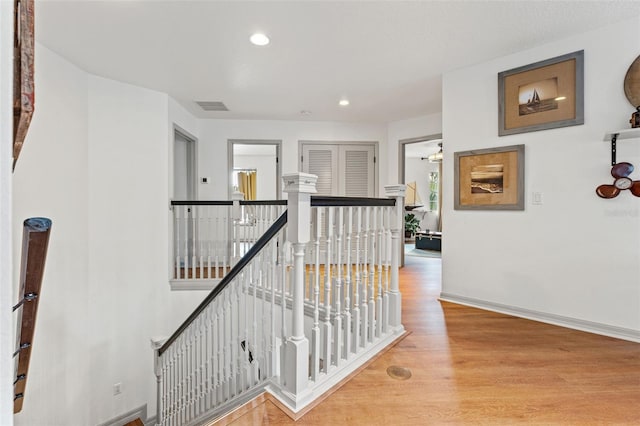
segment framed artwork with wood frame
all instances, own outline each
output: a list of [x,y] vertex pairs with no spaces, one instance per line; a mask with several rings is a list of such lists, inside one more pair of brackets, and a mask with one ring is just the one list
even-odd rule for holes
[[454,153],[454,209],[459,210],[524,210],[524,152],[524,144],[501,147],[466,151]]
[[498,73],[499,116],[499,136],[584,124],[584,51],[582,50]]
[[34,111],[35,98],[34,81],[34,49],[35,45],[34,32],[34,0],[14,0],[14,61],[13,72],[14,76],[13,93],[13,110],[14,114],[13,131],[13,165],[14,169],[28,131]]

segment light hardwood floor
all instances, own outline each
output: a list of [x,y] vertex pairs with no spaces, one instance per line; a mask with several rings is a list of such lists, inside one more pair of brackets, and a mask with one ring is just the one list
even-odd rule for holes
[[[233,425],[436,425],[442,424],[497,425],[529,424],[540,425],[640,425],[640,344],[614,339],[438,301],[440,286],[440,259],[406,257],[406,265],[401,271],[401,291],[403,295],[403,324],[411,334],[404,339],[295,423],[268,400],[234,421]],[[412,372],[412,378],[402,381],[393,379],[385,373],[389,366],[408,367]]]

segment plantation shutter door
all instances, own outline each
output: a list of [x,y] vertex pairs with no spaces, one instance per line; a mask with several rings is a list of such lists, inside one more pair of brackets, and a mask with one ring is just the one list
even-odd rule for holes
[[340,164],[339,170],[340,182],[340,195],[350,197],[375,197],[375,178],[374,171],[375,167],[374,160],[375,153],[373,145],[341,145],[340,148],[339,160]]
[[304,144],[302,151],[302,172],[313,174],[318,176],[316,187],[317,191],[317,195],[338,195],[339,188],[338,183],[338,147],[334,145],[320,145]]

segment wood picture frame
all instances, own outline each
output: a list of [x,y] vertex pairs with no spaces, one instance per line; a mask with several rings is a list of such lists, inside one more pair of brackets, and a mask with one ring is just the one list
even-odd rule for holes
[[525,150],[524,145],[513,145],[509,146],[466,151],[454,153],[454,210],[524,210],[524,186]]
[[503,136],[527,132],[584,124],[584,50],[563,55],[498,73],[499,119],[499,136]]
[[14,170],[34,113],[35,100],[34,77],[34,52],[35,48],[34,27],[34,0],[14,0],[14,30],[13,103],[13,111],[14,115],[13,126],[13,166]]

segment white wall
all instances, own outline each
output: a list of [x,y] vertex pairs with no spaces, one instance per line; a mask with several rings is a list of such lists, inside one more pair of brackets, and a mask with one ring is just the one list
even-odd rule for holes
[[12,126],[13,114],[12,105],[13,81],[12,77],[13,39],[13,2],[0,2],[0,424],[8,426],[13,425],[13,377],[14,371],[12,357],[14,341],[13,334],[13,315],[11,307],[14,303],[12,288],[12,209],[11,205],[12,191]]
[[[39,309],[23,409],[15,418],[15,425],[49,424],[62,425],[73,419],[78,424],[90,424],[86,395],[91,386],[87,340],[90,334],[88,297],[89,285],[88,260],[89,255],[88,234],[88,148],[87,139],[88,129],[87,74],[40,45],[36,45],[35,81],[36,95],[35,113],[16,168],[13,181],[14,211],[13,229],[14,267],[13,284],[18,286],[23,220],[30,217],[43,216],[53,220],[46,265],[39,302]],[[73,418],[67,411],[73,406]]]
[[[14,419],[17,425],[40,425],[96,424],[106,421],[146,403],[151,414],[155,411],[156,393],[152,351],[148,340],[153,336],[170,335],[203,298],[204,292],[171,293],[168,282],[169,161],[173,119],[191,131],[195,130],[169,108],[169,98],[164,94],[86,74],[39,44],[36,67],[37,109],[14,179],[14,252],[19,253],[19,225],[24,217],[38,215],[50,217],[53,223],[29,379],[23,412]],[[122,383],[122,394],[113,396],[114,383]],[[14,258],[14,269],[20,260]]]
[[[159,304],[158,289],[167,278],[165,265],[168,251],[166,233],[168,222],[164,212],[167,207],[168,193],[168,141],[167,132],[168,100],[166,95],[98,77],[90,76],[89,81],[90,114],[89,119],[89,155],[90,275],[89,305],[101,307],[91,310],[89,319],[94,328],[101,331],[90,336],[90,353],[92,376],[92,391],[90,395],[91,418],[103,421],[147,402],[152,394],[147,387],[153,374],[148,338],[153,334],[153,325]],[[116,383],[122,383],[123,394],[114,397],[111,388]]]
[[[299,169],[298,140],[351,141],[379,141],[379,153],[386,153],[386,126],[375,124],[317,122],[272,121],[264,120],[201,120],[201,137],[198,154],[198,164],[199,176],[211,176],[211,184],[199,186],[199,199],[228,199],[228,156],[227,152],[229,139],[271,139],[282,140],[282,174],[294,172]],[[386,182],[387,170],[387,161],[381,158],[379,162],[379,197],[384,195],[383,186]]]
[[398,157],[399,145],[400,140],[433,135],[442,133],[442,114],[438,113],[389,123],[387,129],[387,138],[388,142],[386,155],[387,171],[387,177],[386,179],[389,184],[399,183],[399,161]]
[[[602,141],[606,130],[627,128],[632,108],[623,94],[623,80],[627,69],[640,50],[640,19],[635,19],[446,74],[443,80],[443,133],[445,138],[443,242],[443,296],[469,298],[471,303],[493,307],[519,310],[525,315],[640,340],[640,200],[626,191],[614,200],[603,200],[596,196],[595,189],[601,183],[611,183],[609,144]],[[582,49],[585,51],[585,125],[502,137],[498,137],[497,72]],[[457,151],[511,145],[524,143],[526,152],[525,185],[525,211],[453,211],[453,153]],[[640,139],[619,142],[618,161],[628,161],[636,165],[634,179],[640,179]],[[543,192],[543,205],[531,205],[532,191]],[[460,121],[461,111],[466,111],[464,123]]]

